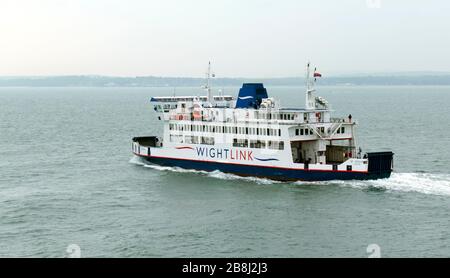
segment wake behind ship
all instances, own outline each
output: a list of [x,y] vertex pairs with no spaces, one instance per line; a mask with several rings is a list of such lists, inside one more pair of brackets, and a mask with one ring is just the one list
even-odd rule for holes
[[315,71],[311,77],[310,65],[308,63],[307,75],[306,108],[282,108],[277,100],[270,98],[263,84],[244,84],[240,91],[237,99],[231,96],[213,96],[210,84],[210,66],[208,71],[206,84],[207,96],[155,97],[150,99],[158,118],[164,125],[164,132],[161,136],[141,137],[133,138],[132,149],[133,153],[151,164],[212,172],[217,171],[244,176],[252,176],[283,181],[361,180],[389,178],[393,170],[393,152],[364,153],[356,146],[355,133],[357,123],[350,114],[346,119],[332,117],[328,102],[321,97],[315,97],[315,80],[322,75]]

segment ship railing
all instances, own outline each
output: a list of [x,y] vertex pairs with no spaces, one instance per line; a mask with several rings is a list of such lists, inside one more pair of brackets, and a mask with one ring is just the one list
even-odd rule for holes
[[331,118],[330,121],[332,123],[345,123],[346,120],[342,118]]

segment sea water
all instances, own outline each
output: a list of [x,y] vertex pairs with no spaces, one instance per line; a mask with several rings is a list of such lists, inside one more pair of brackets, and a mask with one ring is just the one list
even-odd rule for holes
[[[359,124],[357,131],[358,143],[365,152],[391,150],[395,153],[395,171],[390,179],[375,181],[345,181],[284,183],[249,177],[243,178],[219,172],[210,173],[147,165],[131,154],[131,138],[136,136],[161,135],[163,125],[157,120],[149,102],[151,96],[169,96],[174,94],[174,88],[0,88],[0,257],[68,257],[74,245],[80,257],[369,257],[368,245],[378,246],[382,257],[450,257],[450,87],[388,87],[337,86],[319,88],[318,93],[329,101],[337,116],[346,118],[350,113]],[[269,87],[269,95],[281,99],[283,106],[304,106],[304,89],[295,87]],[[176,88],[176,95],[205,94],[200,88]],[[221,88],[225,94],[236,95],[239,88]]]

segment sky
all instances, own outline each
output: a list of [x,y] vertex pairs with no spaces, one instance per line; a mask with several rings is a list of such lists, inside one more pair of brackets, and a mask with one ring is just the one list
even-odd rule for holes
[[0,0],[0,76],[89,75],[203,77],[210,59],[217,77],[257,77],[261,78],[303,76],[307,61],[311,61],[323,74],[334,75],[373,72],[450,71],[450,1],[438,0],[425,1],[419,0],[320,0],[312,1],[290,0],[73,0]]

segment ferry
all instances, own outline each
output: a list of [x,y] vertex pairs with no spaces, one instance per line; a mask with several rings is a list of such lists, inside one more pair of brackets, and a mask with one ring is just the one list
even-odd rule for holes
[[212,94],[211,83],[211,64],[206,75],[205,96],[151,97],[151,102],[157,118],[164,125],[163,134],[159,136],[135,137],[132,141],[132,153],[151,164],[210,172],[217,171],[243,176],[251,176],[280,181],[368,180],[389,178],[393,170],[393,151],[364,153],[356,144],[355,134],[357,123],[351,116],[338,118],[332,117],[332,110],[328,102],[322,97],[316,96],[315,84],[322,75],[316,69],[312,70],[309,62],[306,71],[306,95],[305,108],[282,108],[279,100],[269,97],[266,87],[259,83],[244,83],[237,97]]

